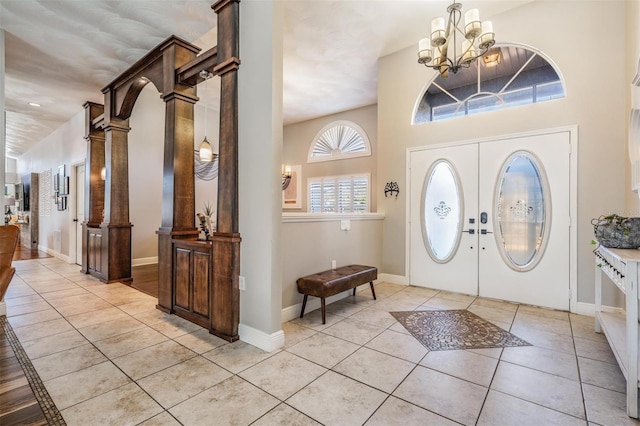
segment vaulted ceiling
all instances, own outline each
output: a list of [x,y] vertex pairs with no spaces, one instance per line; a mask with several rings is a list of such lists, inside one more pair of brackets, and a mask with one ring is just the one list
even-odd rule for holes
[[[0,0],[0,28],[5,29],[5,86],[7,155],[17,157],[80,111],[85,101],[103,102],[101,89],[169,35],[174,34],[205,49],[215,45],[216,15],[211,9],[212,0]],[[414,44],[428,33],[431,19],[445,15],[448,1],[414,0],[281,0],[284,6],[283,65],[284,72],[283,121],[288,124],[375,103],[377,99],[377,58]],[[477,0],[465,3],[464,8],[479,7],[483,19],[533,0]],[[242,0],[245,7],[258,0]],[[29,102],[38,103],[40,107],[30,106]],[[205,98],[199,87],[200,98]],[[406,66],[419,66],[412,62]],[[210,101],[215,95],[206,97]]]

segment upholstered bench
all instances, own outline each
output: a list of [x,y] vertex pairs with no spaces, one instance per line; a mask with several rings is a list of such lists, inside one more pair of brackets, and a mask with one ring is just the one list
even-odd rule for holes
[[348,265],[332,270],[321,272],[300,278],[297,281],[298,292],[304,295],[300,318],[303,318],[304,313],[307,301],[309,295],[321,298],[322,323],[326,324],[325,298],[342,292],[348,290],[352,289],[355,296],[357,286],[368,283],[369,282],[374,301],[376,298],[373,283],[377,278],[377,268],[375,267],[360,265]]

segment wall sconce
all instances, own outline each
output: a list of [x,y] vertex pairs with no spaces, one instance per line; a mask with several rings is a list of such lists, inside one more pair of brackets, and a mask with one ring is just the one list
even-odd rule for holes
[[289,185],[290,184],[292,175],[291,166],[283,166],[282,169],[282,190],[284,191]]
[[393,196],[393,195],[395,191],[395,197],[397,198],[400,191],[397,182],[389,182],[387,183],[386,183],[384,191],[385,197],[387,197],[389,193]]
[[105,181],[106,179],[106,167],[103,167],[100,172],[100,174],[101,180]]

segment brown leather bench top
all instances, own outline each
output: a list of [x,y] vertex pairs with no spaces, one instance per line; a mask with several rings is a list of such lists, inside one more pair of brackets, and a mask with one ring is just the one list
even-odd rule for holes
[[360,265],[349,265],[330,270],[325,271],[302,277],[297,280],[298,291],[303,294],[319,297],[328,297],[353,288],[359,285],[373,281],[377,279],[377,268],[375,267]]

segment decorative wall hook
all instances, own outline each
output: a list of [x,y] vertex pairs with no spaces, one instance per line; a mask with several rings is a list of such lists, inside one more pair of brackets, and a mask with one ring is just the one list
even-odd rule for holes
[[400,191],[399,188],[398,183],[393,181],[391,182],[386,183],[384,191],[385,195],[386,198],[390,192],[393,197],[394,191],[395,193],[396,198],[397,198]]

